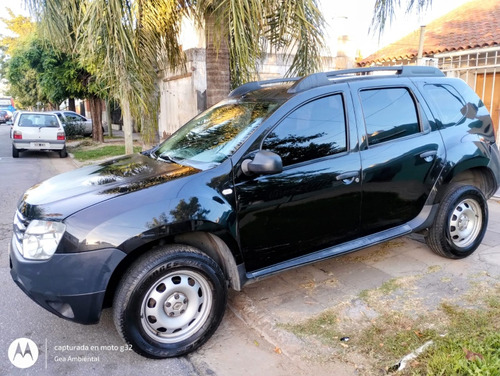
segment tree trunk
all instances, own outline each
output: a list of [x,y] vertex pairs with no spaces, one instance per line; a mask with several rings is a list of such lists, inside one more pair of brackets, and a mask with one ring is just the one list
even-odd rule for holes
[[99,142],[104,142],[102,128],[102,102],[100,98],[94,97],[89,98],[89,104],[91,115],[93,128],[92,135],[92,140]]
[[68,110],[71,111],[76,112],[76,110],[75,99],[73,98],[69,98],[68,101]]
[[127,98],[122,97],[121,104],[122,113],[123,119],[123,127],[125,143],[125,154],[133,154],[133,123],[130,108],[130,104]]
[[105,101],[106,107],[106,121],[108,128],[108,136],[111,137],[113,136],[112,122],[111,109],[112,111],[111,105],[109,100],[107,100]]
[[221,31],[217,30],[213,16],[205,15],[205,22],[206,44],[206,75],[207,79],[206,102],[208,108],[221,100],[226,98],[230,90],[230,74],[229,53],[228,42]]

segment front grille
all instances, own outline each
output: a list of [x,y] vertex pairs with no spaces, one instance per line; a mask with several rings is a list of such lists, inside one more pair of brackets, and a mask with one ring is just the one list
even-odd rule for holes
[[13,229],[14,239],[16,243],[17,248],[22,254],[22,246],[24,235],[24,234],[29,223],[29,221],[18,211],[16,211],[16,214],[14,218]]

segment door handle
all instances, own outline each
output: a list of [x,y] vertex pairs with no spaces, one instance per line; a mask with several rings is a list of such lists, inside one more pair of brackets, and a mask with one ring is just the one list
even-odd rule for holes
[[430,150],[432,151],[427,151],[420,154],[420,158],[424,159],[427,162],[431,162],[433,159],[437,154],[437,150]]
[[344,184],[349,184],[353,182],[354,181],[359,182],[359,171],[351,171],[347,172],[337,175],[336,178],[337,181],[343,181]]

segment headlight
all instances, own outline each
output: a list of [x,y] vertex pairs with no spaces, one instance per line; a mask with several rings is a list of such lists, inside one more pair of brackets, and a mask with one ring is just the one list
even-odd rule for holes
[[65,231],[66,227],[63,223],[59,222],[46,221],[42,220],[33,220],[28,226],[24,234],[22,250],[23,257],[27,259],[38,260],[45,260],[50,258],[54,254],[61,239]]

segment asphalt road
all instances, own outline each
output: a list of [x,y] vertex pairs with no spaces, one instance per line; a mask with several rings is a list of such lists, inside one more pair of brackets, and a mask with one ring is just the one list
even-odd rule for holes
[[[0,129],[0,294],[0,375],[104,375],[108,376],[165,375],[193,375],[197,373],[186,358],[155,360],[146,359],[125,348],[125,344],[115,330],[110,310],[104,310],[100,324],[87,326],[77,324],[58,318],[32,302],[15,284],[10,275],[8,249],[12,234],[12,223],[17,201],[27,188],[52,176],[62,170],[72,168],[70,161],[60,159],[57,153],[23,153],[19,159],[12,158],[8,126],[1,124]],[[39,358],[32,367],[24,369],[17,368],[9,361],[8,350],[12,342],[19,338],[30,338],[39,348]]]

